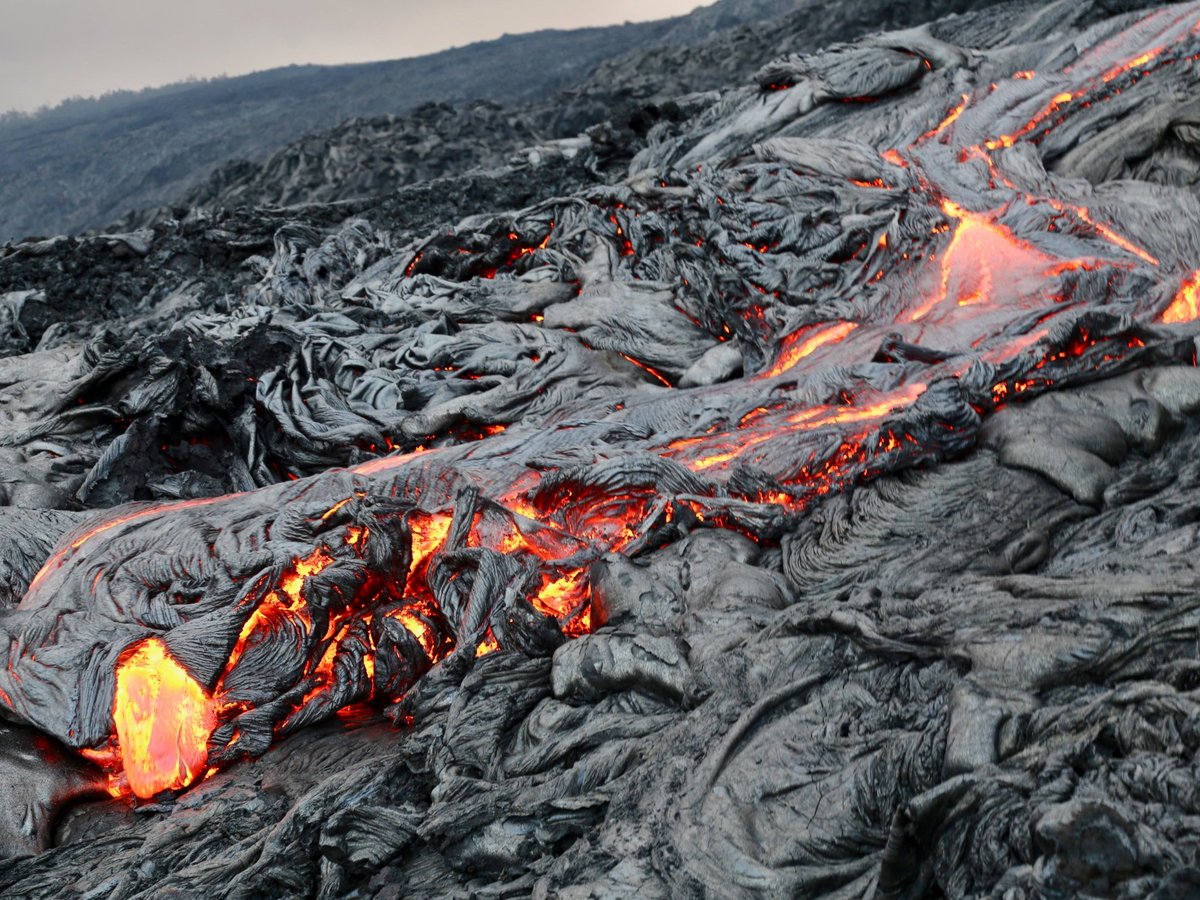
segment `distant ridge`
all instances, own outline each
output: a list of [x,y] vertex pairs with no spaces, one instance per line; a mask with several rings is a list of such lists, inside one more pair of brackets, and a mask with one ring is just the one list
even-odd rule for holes
[[[267,154],[306,134],[331,127],[350,118],[403,114],[425,102],[457,104],[478,99],[510,105],[543,99],[577,82],[599,63],[643,47],[686,38],[686,16],[661,21],[565,31],[551,30],[503,37],[417,58],[340,66],[290,66],[237,77],[178,84],[143,92],[121,92],[98,99],[72,101],[35,115],[0,120],[0,242],[37,234],[71,233],[105,225],[130,210],[168,203],[202,180],[218,165],[233,159],[262,160]],[[722,28],[774,15],[795,6],[794,0],[725,0],[718,4]],[[714,22],[709,8],[696,11]]]

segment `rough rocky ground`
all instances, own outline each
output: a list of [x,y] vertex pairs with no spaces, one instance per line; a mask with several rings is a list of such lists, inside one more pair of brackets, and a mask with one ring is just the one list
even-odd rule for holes
[[[726,0],[684,16],[661,40],[603,61],[576,83],[547,99],[521,105],[477,103],[460,109],[432,103],[407,115],[348,122],[280,148],[261,164],[238,159],[216,169],[204,183],[196,185],[172,205],[182,209],[289,205],[375,197],[432,178],[493,169],[540,142],[575,138],[591,128],[593,141],[604,144],[608,161],[623,163],[639,149],[652,125],[678,119],[681,110],[706,101],[704,94],[749,81],[764,61],[800,48],[821,47],[876,31],[902,28],[993,5],[994,0],[944,0],[916,5],[860,0],[855,2],[782,4],[736,3]],[[131,230],[172,216],[173,209],[169,206],[130,213],[119,226]]]
[[[755,83],[679,104],[622,154],[604,132],[531,149],[509,167],[416,185],[388,197],[284,209],[203,210],[132,233],[16,245],[1,258],[8,357],[0,362],[5,445],[0,700],[5,713],[1,889],[11,896],[1191,896],[1197,889],[1196,541],[1200,381],[1195,367],[1200,213],[1192,104],[1200,55],[1200,4],[1128,12],[1097,3],[1022,4],[762,62]],[[137,747],[118,723],[122,675],[141,651],[164,646],[213,720],[202,736],[203,762],[164,791],[136,789]],[[279,613],[280,597],[320,551],[329,557]]]
[[[230,159],[263,160],[283,144],[350,118],[401,115],[427,102],[460,103],[481,99],[513,104],[536,101],[575,83],[600,61],[642,45],[668,41],[678,19],[596,28],[509,35],[416,58],[336,66],[296,65],[239,76],[69,101],[58,107],[26,116],[0,116],[0,242],[105,226],[130,210],[169,202]],[[734,4],[733,25],[738,15],[763,16],[790,6],[795,0],[755,0]]]

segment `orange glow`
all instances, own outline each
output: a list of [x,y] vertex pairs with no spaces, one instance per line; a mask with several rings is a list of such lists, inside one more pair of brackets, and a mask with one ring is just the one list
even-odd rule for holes
[[484,637],[477,646],[475,654],[477,659],[490,654],[499,650],[500,646],[490,627],[489,627]]
[[[71,549],[78,549],[93,538],[113,529],[134,521],[140,520],[160,511],[160,507],[144,509],[122,516],[93,528],[70,544]],[[180,506],[204,505],[215,501],[213,500],[205,501],[188,501]]]
[[708,439],[705,437],[693,437],[677,439],[668,444],[669,448],[675,450],[684,449],[688,447],[707,443]]
[[121,757],[115,739],[110,738],[110,742],[107,746],[99,748],[83,748],[79,750],[80,755],[107,772],[107,781],[105,788],[108,794],[114,798],[120,798],[127,797],[131,793],[128,780],[123,770]]
[[622,353],[620,355],[630,362],[650,375],[666,387],[672,387],[671,383],[660,373],[656,370],[648,365],[632,357]]
[[[588,634],[592,631],[592,621],[591,608],[589,603],[578,616],[565,624],[562,628],[563,634],[570,638],[576,638]],[[590,586],[585,588],[590,593]]]
[[439,646],[438,636],[431,626],[427,623],[412,609],[406,607],[388,615],[398,621],[410,632],[420,645],[428,658],[433,662],[437,662],[439,658]]
[[[288,607],[282,600],[278,592],[271,592],[257,607],[244,624],[226,665],[226,672],[232,671],[249,645],[251,636],[261,629],[269,628],[275,622],[282,621],[299,612]],[[310,619],[305,627],[311,627]],[[307,617],[306,609],[303,614]]]
[[[702,471],[738,460],[750,450],[779,437],[789,427],[811,430],[828,426],[881,419],[896,410],[912,404],[926,389],[926,384],[917,382],[888,393],[875,402],[862,406],[819,406],[801,410],[787,415],[782,422],[760,431],[743,431],[717,436],[720,442],[711,444],[713,452],[692,460],[680,460],[694,471]],[[846,464],[844,459],[838,465]]]
[[756,435],[743,436],[737,435],[738,446],[732,449],[727,449],[701,458],[691,463],[691,468],[698,471],[702,471],[715,466],[727,463],[741,456],[744,452],[769,440],[774,436],[770,432]]
[[784,339],[779,357],[769,371],[760,377],[775,377],[788,371],[800,361],[825,345],[840,342],[857,328],[857,323],[840,322],[807,336],[807,330],[798,331]]
[[797,425],[804,421],[811,428],[833,424],[843,424],[881,418],[900,408],[910,405],[925,391],[925,384],[916,383],[891,393],[877,402],[864,407],[841,407],[833,408],[821,417],[804,417],[801,413],[788,419]]
[[304,583],[306,579],[321,572],[332,563],[333,559],[324,547],[319,547],[308,556],[296,562],[293,570],[285,574],[280,584],[280,589],[289,600],[291,609],[297,610],[305,605],[301,593]]
[[1164,51],[1165,47],[1157,47],[1147,52],[1128,62],[1121,64],[1110,69],[1102,75],[1102,81],[1106,83],[1110,82],[1124,73],[1136,68],[1139,68],[1157,57]]
[[1081,259],[1074,259],[1061,262],[1051,266],[1045,272],[1046,278],[1056,277],[1069,271],[1094,271],[1107,264],[1106,261]]
[[327,521],[335,515],[340,510],[350,503],[355,498],[351,497],[340,501],[323,514],[321,518],[323,521]]
[[[530,256],[536,252],[547,248],[553,234],[554,222],[549,222],[550,229],[542,240],[537,245],[529,246],[516,246],[509,254],[503,265],[510,266],[525,257]],[[521,236],[511,231],[508,235],[509,241],[520,242]],[[493,278],[498,270],[490,269],[484,272],[484,278]]]
[[773,491],[769,492],[760,493],[757,498],[759,502],[789,507],[794,504],[795,498],[789,494],[782,492]]
[[[297,561],[291,569],[284,574],[277,589],[270,592],[258,605],[243,625],[225,668],[226,674],[232,671],[254,640],[257,632],[271,628],[274,624],[291,619],[297,620],[306,632],[312,628],[312,619],[302,593],[305,579],[321,572],[334,561],[325,547],[319,547],[308,556]],[[223,696],[223,677],[217,688],[217,696]]]
[[[1063,213],[1070,212],[1093,229],[1108,242],[1152,265],[1158,266],[1159,260],[1147,251],[1121,235],[1109,226],[1094,219],[1087,207],[1071,204],[1046,196],[1025,196],[1028,203],[1043,202],[1058,212]],[[963,162],[969,159],[982,161],[988,168],[993,179],[1016,191],[1017,186],[1001,175],[991,157],[979,146],[971,146],[963,149]],[[1086,268],[1087,266],[1078,260],[1064,265]]]
[[509,554],[517,552],[524,549],[527,545],[523,534],[516,530],[512,530],[503,537],[497,549],[501,554]]
[[1184,282],[1176,295],[1161,317],[1161,321],[1166,324],[1180,324],[1196,321],[1200,314],[1200,269],[1192,272]]
[[987,362],[998,363],[1012,359],[1022,352],[1040,341],[1049,334],[1049,329],[1042,328],[1028,334],[1020,336],[1009,341],[997,348],[989,350],[981,356]]
[[[313,696],[327,688],[332,678],[333,672],[333,662],[349,629],[351,623],[347,621],[342,624],[335,637],[326,648],[321,658],[312,669],[313,673],[321,675],[322,679],[316,688],[310,691],[306,698],[302,701],[301,705]],[[330,629],[334,628],[335,623],[331,620]]]
[[212,505],[240,495],[234,494],[220,497],[181,501],[168,504],[157,504],[145,507],[112,520],[98,524],[87,531],[68,546],[59,550],[49,558],[31,581],[28,591],[32,592],[50,572],[59,567],[71,551],[77,550],[92,539],[113,529],[163,512]]
[[946,199],[942,205],[944,213],[952,219],[957,220],[951,240],[941,255],[940,266],[941,271],[940,288],[910,314],[909,322],[919,322],[953,296],[958,307],[994,302],[994,270],[1000,272],[1006,285],[1016,284],[1020,277],[1042,272],[1052,261],[1050,257],[1014,235],[1009,229],[994,222],[985,215],[967,210]]
[[1108,241],[1152,265],[1159,266],[1159,260],[1148,252],[1117,233],[1107,225],[1095,221],[1090,218],[1086,209],[1075,208],[1082,213],[1084,220],[1099,232]]
[[543,614],[557,618],[561,618],[569,614],[583,600],[586,586],[584,582],[584,570],[578,569],[557,578],[552,578],[548,575],[543,575],[543,584],[531,601],[534,607]]
[[447,513],[427,514],[421,513],[410,518],[409,525],[412,535],[412,561],[411,570],[416,571],[431,555],[442,547],[449,533],[452,523],[452,516]]
[[1026,392],[1040,384],[1045,385],[1050,383],[1045,381],[1039,382],[1033,379],[1017,380],[1009,384],[1001,382],[993,386],[993,402],[998,406]]
[[1057,211],[1062,212],[1071,211],[1081,220],[1090,226],[1108,242],[1136,256],[1149,264],[1157,266],[1160,261],[1151,254],[1114,231],[1111,227],[1103,223],[1095,221],[1087,207],[1069,204],[1050,198],[1040,198]]
[[985,146],[990,150],[1012,147],[1018,139],[1028,134],[1037,128],[1043,121],[1056,113],[1064,106],[1072,101],[1075,95],[1069,92],[1064,92],[1054,96],[1051,101],[1024,125],[1014,133],[1000,136],[999,138],[985,142]]
[[213,699],[168,652],[166,646],[158,638],[147,638],[117,665],[113,716],[119,750],[130,789],[139,798],[150,798],[163,791],[186,788],[206,769],[208,740],[217,723]]
[[961,97],[960,102],[949,112],[939,125],[932,130],[922,135],[917,141],[928,140],[938,136],[948,128],[960,117],[967,106],[969,98],[965,92]]

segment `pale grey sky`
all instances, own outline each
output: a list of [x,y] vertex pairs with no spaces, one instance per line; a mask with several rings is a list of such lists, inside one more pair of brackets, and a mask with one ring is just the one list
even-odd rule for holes
[[569,28],[654,19],[684,13],[713,0],[602,0],[351,0],[0,0],[0,109],[30,109],[75,95],[90,96],[112,90],[166,84],[192,76],[232,75],[294,63],[342,63],[408,57],[512,33],[548,28]]

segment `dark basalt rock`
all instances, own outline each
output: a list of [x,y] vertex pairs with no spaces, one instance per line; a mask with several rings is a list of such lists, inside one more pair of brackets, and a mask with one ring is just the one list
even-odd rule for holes
[[[1200,516],[1200,372],[1195,369],[1200,218],[1188,117],[1200,51],[1200,4],[1115,16],[1107,5],[1058,0],[761,60],[757,83],[682,101],[657,122],[630,117],[577,139],[529,148],[501,169],[442,178],[386,197],[288,208],[195,211],[133,233],[13,245],[0,259],[5,358],[0,361],[0,426],[7,507],[0,519],[0,711],[7,723],[0,763],[0,891],[13,896],[972,896],[1172,895],[1196,883],[1197,598],[1193,560]],[[165,756],[137,727],[168,722]]]

